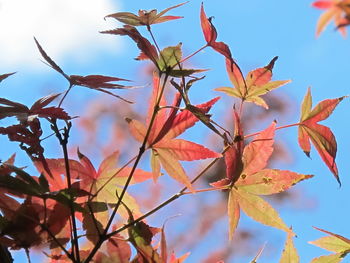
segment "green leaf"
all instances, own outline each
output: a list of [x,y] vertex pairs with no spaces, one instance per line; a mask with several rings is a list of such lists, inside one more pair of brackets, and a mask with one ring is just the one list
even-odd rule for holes
[[170,76],[182,78],[180,77],[187,77],[192,75],[196,73],[200,73],[208,70],[205,69],[172,69],[169,73]]
[[50,191],[49,186],[49,184],[44,174],[41,174],[39,177],[39,183],[43,191],[44,192],[48,192]]
[[108,205],[104,202],[90,202],[89,204],[90,208],[88,209],[91,209],[93,213],[103,212],[108,210]]
[[129,231],[129,239],[130,241],[141,255],[146,261],[144,262],[149,262],[160,263],[160,257],[159,255],[152,246],[151,243],[154,232],[151,230],[155,229],[150,227],[142,221],[137,223],[133,226],[129,228],[128,233]]
[[132,13],[128,12],[120,12],[113,14],[106,16],[107,17],[111,17],[116,19],[120,22],[131,26],[139,26],[143,24],[140,22],[140,18],[136,15]]
[[180,43],[176,46],[171,46],[167,47],[161,51],[159,57],[157,61],[157,64],[161,72],[162,71],[166,71],[169,69],[171,69],[177,65],[178,65],[181,60],[182,56],[182,52],[181,48],[182,44]]
[[312,105],[312,101],[311,90],[312,89],[308,88],[307,92],[303,100],[301,107],[301,116],[300,120],[303,121],[308,117],[311,111]]

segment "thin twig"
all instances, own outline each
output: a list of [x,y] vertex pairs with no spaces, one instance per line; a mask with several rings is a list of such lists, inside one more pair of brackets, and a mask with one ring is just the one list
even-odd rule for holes
[[58,107],[62,107],[61,106],[64,100],[70,91],[72,89],[73,85],[74,84],[70,83],[69,87],[65,93],[64,94],[58,105]]
[[[68,152],[67,145],[68,144],[69,132],[71,127],[71,123],[67,121],[67,127],[64,128],[63,134],[60,133],[56,120],[52,120],[52,126],[51,126],[57,137],[62,147],[64,158],[66,174],[67,183],[68,189],[72,189],[72,184],[71,179],[70,168]],[[72,244],[72,249],[73,255],[75,254],[74,258],[75,258],[77,262],[80,262],[80,258],[79,243],[78,238],[77,227],[75,215],[75,210],[73,204],[74,201],[72,196],[70,196],[70,204],[71,218],[73,233],[73,239],[71,240]]]
[[[275,130],[279,130],[287,128],[301,125],[301,123],[295,123],[293,124],[292,124],[281,126],[275,128]],[[261,131],[259,132],[258,132],[250,134],[244,136],[244,139],[258,135],[262,132]]]
[[199,49],[193,53],[181,60],[179,63],[182,63],[189,59],[195,55],[203,50],[207,47],[208,47],[208,44],[207,44],[203,46]]

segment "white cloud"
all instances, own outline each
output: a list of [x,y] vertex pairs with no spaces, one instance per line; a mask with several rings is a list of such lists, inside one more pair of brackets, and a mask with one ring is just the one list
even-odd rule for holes
[[120,50],[120,38],[114,38],[110,36],[99,34],[98,31],[112,28],[117,24],[113,21],[106,21],[102,18],[108,14],[115,12],[119,9],[116,5],[116,1],[110,0],[0,0],[0,66],[2,69],[11,67],[11,70],[17,70],[16,67],[23,68],[34,68],[42,65],[39,61],[40,56],[33,40],[33,36],[35,36],[50,56],[59,62],[66,58],[82,59],[86,60],[96,55],[97,51],[109,49],[111,52]]

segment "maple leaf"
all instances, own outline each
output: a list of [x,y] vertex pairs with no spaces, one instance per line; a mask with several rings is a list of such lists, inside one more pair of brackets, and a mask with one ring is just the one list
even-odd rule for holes
[[319,36],[322,32],[333,19],[335,24],[335,25],[342,35],[346,37],[346,31],[345,26],[350,25],[350,10],[349,6],[350,0],[333,0],[323,1],[321,0],[313,2],[312,6],[319,9],[324,9],[326,10],[320,17],[317,23],[316,32],[316,36]]
[[156,65],[157,65],[158,55],[156,47],[150,43],[147,39],[143,37],[135,27],[129,25],[125,25],[123,28],[119,28],[112,30],[102,31],[101,33],[105,34],[124,35],[128,36],[136,43],[138,47],[141,51],[140,59],[145,59],[145,58],[149,59]]
[[0,127],[0,134],[7,135],[10,141],[15,141],[20,143],[20,147],[34,160],[39,159],[45,167],[44,149],[41,145],[41,140],[42,130],[39,118],[46,118],[68,120],[72,118],[60,107],[45,107],[61,94],[52,94],[39,99],[29,108],[21,103],[15,102],[2,98],[0,98],[0,119],[8,117],[16,117],[20,123],[6,127]]
[[269,195],[283,192],[300,181],[311,178],[313,175],[304,175],[293,172],[274,169],[267,169],[265,168],[273,151],[274,137],[276,123],[274,121],[268,128],[261,132],[247,145],[246,145],[241,153],[234,148],[230,148],[228,152],[228,157],[225,157],[226,169],[226,178],[210,184],[216,188],[229,185],[231,189],[229,193],[228,204],[229,230],[229,238],[231,239],[238,224],[240,216],[240,210],[242,210],[249,216],[260,223],[280,229],[288,232],[292,232],[285,224],[274,209],[262,198],[258,195]]
[[[165,233],[165,225],[163,225],[163,226],[160,231],[161,231],[160,250],[160,263],[180,263],[184,262],[187,257],[188,257],[190,253],[189,252],[185,254],[179,258],[176,258],[174,251],[170,254],[170,258],[169,256],[168,258],[168,251]],[[167,259],[169,258],[169,260]]]
[[276,81],[271,81],[272,75],[272,71],[274,64],[278,57],[274,57],[267,66],[250,71],[245,78],[244,78],[240,68],[236,63],[232,64],[231,60],[226,59],[226,69],[229,76],[230,80],[234,87],[221,87],[214,90],[223,92],[230,96],[239,98],[244,101],[252,102],[267,109],[268,109],[268,105],[266,103],[261,97],[263,95],[290,82],[290,80]]
[[333,233],[329,231],[315,227],[314,228],[316,229],[329,235],[313,241],[311,241],[308,243],[315,245],[324,249],[336,253],[331,255],[323,256],[319,257],[312,260],[312,263],[318,263],[335,262],[333,263],[341,262],[344,257],[350,253],[350,239],[344,237],[338,234]]
[[106,244],[106,248],[107,256],[106,254],[102,252],[98,252],[94,258],[94,262],[99,263],[115,262],[122,263],[129,263],[130,261],[131,254],[131,250],[130,246],[126,240],[120,235],[117,234],[107,240]]
[[[175,108],[171,109],[168,115],[165,109],[160,110],[156,116],[149,134],[147,141],[147,148],[151,148],[151,165],[155,181],[159,177],[161,165],[167,173],[176,180],[185,185],[191,189],[191,183],[179,161],[190,161],[209,158],[217,158],[222,156],[210,150],[201,145],[182,139],[174,139],[187,129],[193,126],[199,119],[186,109],[177,114],[180,96],[175,97]],[[132,134],[136,140],[143,143],[147,130],[154,107],[159,95],[159,77],[154,74],[153,81],[153,91],[150,102],[147,119],[147,127],[139,121],[126,118]],[[208,112],[212,105],[220,98],[218,97],[196,107],[204,113]],[[160,106],[166,106],[164,98],[160,98]]]
[[[142,221],[132,226],[133,227],[128,228],[129,240],[137,250],[137,254],[131,262],[144,263],[151,262],[160,263],[160,256],[158,252],[153,248],[151,243],[154,235],[161,230],[158,228],[151,227]],[[130,219],[133,221],[133,218]]]
[[329,128],[317,123],[328,118],[336,107],[345,97],[341,97],[336,99],[328,99],[318,103],[311,111],[312,103],[311,89],[309,88],[302,103],[301,110],[301,115],[298,133],[298,141],[301,148],[307,156],[310,156],[310,152],[311,148],[310,139],[323,161],[328,167],[340,185],[340,182],[337,166],[335,161],[337,150],[337,143],[335,137]]
[[284,248],[279,263],[299,263],[300,261],[299,256],[293,242],[293,237],[289,232],[287,235],[287,240],[286,240]]
[[150,11],[143,10],[139,10],[138,15],[128,12],[120,12],[108,15],[105,17],[109,17],[114,18],[119,21],[127,25],[134,26],[145,26],[149,27],[153,24],[156,24],[165,22],[176,19],[183,18],[182,16],[164,16],[164,14],[171,10],[181,6],[189,2],[185,2],[165,9],[158,13],[157,10],[154,9]]
[[[79,152],[78,155],[80,162],[84,168],[82,172],[79,176],[81,180],[79,183],[80,188],[89,191],[91,195],[96,195],[93,201],[105,203],[111,205],[116,204],[118,200],[118,197],[121,193],[131,171],[132,167],[117,168],[116,165],[119,155],[119,151],[117,151],[106,157],[99,167],[97,172],[88,158]],[[123,200],[123,204],[131,210],[135,216],[140,216],[141,214],[136,200],[129,194],[125,193]],[[144,171],[140,169],[136,169],[132,178],[130,184],[136,184],[152,178],[152,173]],[[102,224],[106,223],[108,214],[107,211],[105,213],[98,216]],[[120,207],[119,214],[126,219],[128,216],[127,212],[124,207]]]
[[217,33],[216,29],[212,23],[212,17],[208,18],[205,13],[203,4],[202,2],[200,13],[200,20],[203,33],[208,46],[212,47],[214,50],[223,55],[229,60],[231,64],[234,63],[231,52],[228,46],[223,42],[218,42],[216,41],[217,37]]
[[[118,150],[104,159],[97,170],[94,167],[91,162],[86,156],[79,152],[78,155],[80,162],[70,159],[69,162],[71,177],[73,181],[73,187],[88,192],[90,196],[96,196],[93,201],[101,204],[106,203],[110,205],[117,203],[118,199],[117,195],[120,195],[128,177],[131,171],[131,167],[116,168],[116,166],[119,155]],[[47,177],[50,185],[50,191],[57,191],[66,188],[66,184],[64,179],[61,176],[66,174],[65,159],[46,159],[49,169],[52,174],[52,178]],[[152,178],[152,173],[144,171],[140,169],[136,169],[131,181],[131,184],[140,183],[151,178]],[[131,209],[135,216],[141,216],[136,200],[132,196],[126,193],[123,199],[124,204]],[[102,224],[106,223],[108,216],[108,211],[102,210],[97,213],[96,216]],[[128,215],[123,206],[119,210],[120,215],[127,219]],[[39,172],[47,174],[40,163],[35,163],[36,166]],[[91,220],[87,219],[86,224],[88,226],[94,227]],[[85,196],[84,199],[80,202],[86,202],[86,198]]]
[[159,54],[155,46],[150,43],[149,40],[142,36],[139,32],[134,26],[126,25],[122,28],[118,28],[113,30],[109,30],[100,32],[100,33],[118,35],[125,35],[130,37],[137,45],[141,52],[139,56],[135,60],[151,60],[160,72],[164,72],[169,75],[175,77],[182,77],[189,76],[195,73],[199,73],[205,71],[201,69],[184,69],[178,67],[180,63],[182,56],[181,43],[176,46],[170,46],[165,48],[161,50]]
[[0,242],[13,249],[27,248],[40,245],[48,242],[51,244],[56,242],[47,233],[44,229],[42,224],[45,222],[45,229],[48,229],[55,237],[64,228],[68,226],[67,222],[70,215],[68,208],[54,201],[50,202],[44,207],[42,200],[30,197],[27,197],[21,205],[15,200],[5,195],[0,194],[0,209],[2,213],[0,217],[1,223],[1,227]]
[[113,77],[101,75],[90,75],[86,76],[74,75],[67,75],[48,55],[39,43],[35,37],[34,40],[38,48],[40,53],[47,63],[51,67],[56,71],[62,75],[70,84],[70,88],[66,92],[65,97],[70,90],[71,87],[76,86],[83,86],[87,87],[91,89],[97,90],[118,98],[126,102],[133,103],[105,89],[123,89],[130,88],[130,86],[124,86],[119,84],[111,83],[109,82],[122,81],[128,81],[128,80],[120,78]]
[[82,86],[84,86],[110,95],[118,98],[126,102],[131,103],[133,103],[132,102],[121,97],[107,90],[110,89],[123,89],[132,88],[132,86],[127,86],[114,83],[110,83],[112,82],[121,81],[130,81],[125,79],[120,78],[101,75],[90,75],[84,76],[74,75],[70,75],[69,77],[70,81],[73,85]]
[[61,108],[57,107],[45,107],[49,104],[61,94],[52,94],[39,99],[30,108],[20,103],[11,101],[4,98],[0,98],[0,105],[0,119],[8,117],[16,117],[22,124],[26,124],[31,122],[38,117],[43,118],[52,118],[65,120],[69,120],[70,116]]

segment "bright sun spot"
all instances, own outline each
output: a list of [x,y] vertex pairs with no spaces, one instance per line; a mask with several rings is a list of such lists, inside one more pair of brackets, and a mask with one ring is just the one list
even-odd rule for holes
[[32,37],[35,36],[50,56],[59,62],[68,57],[83,61],[94,56],[99,51],[108,49],[109,50],[118,52],[120,49],[120,40],[116,38],[97,33],[100,31],[113,28],[117,24],[109,20],[105,21],[103,17],[120,9],[113,0],[0,0],[0,66],[2,69],[11,67],[15,71],[18,67],[31,68],[43,65],[38,62],[40,57]]

